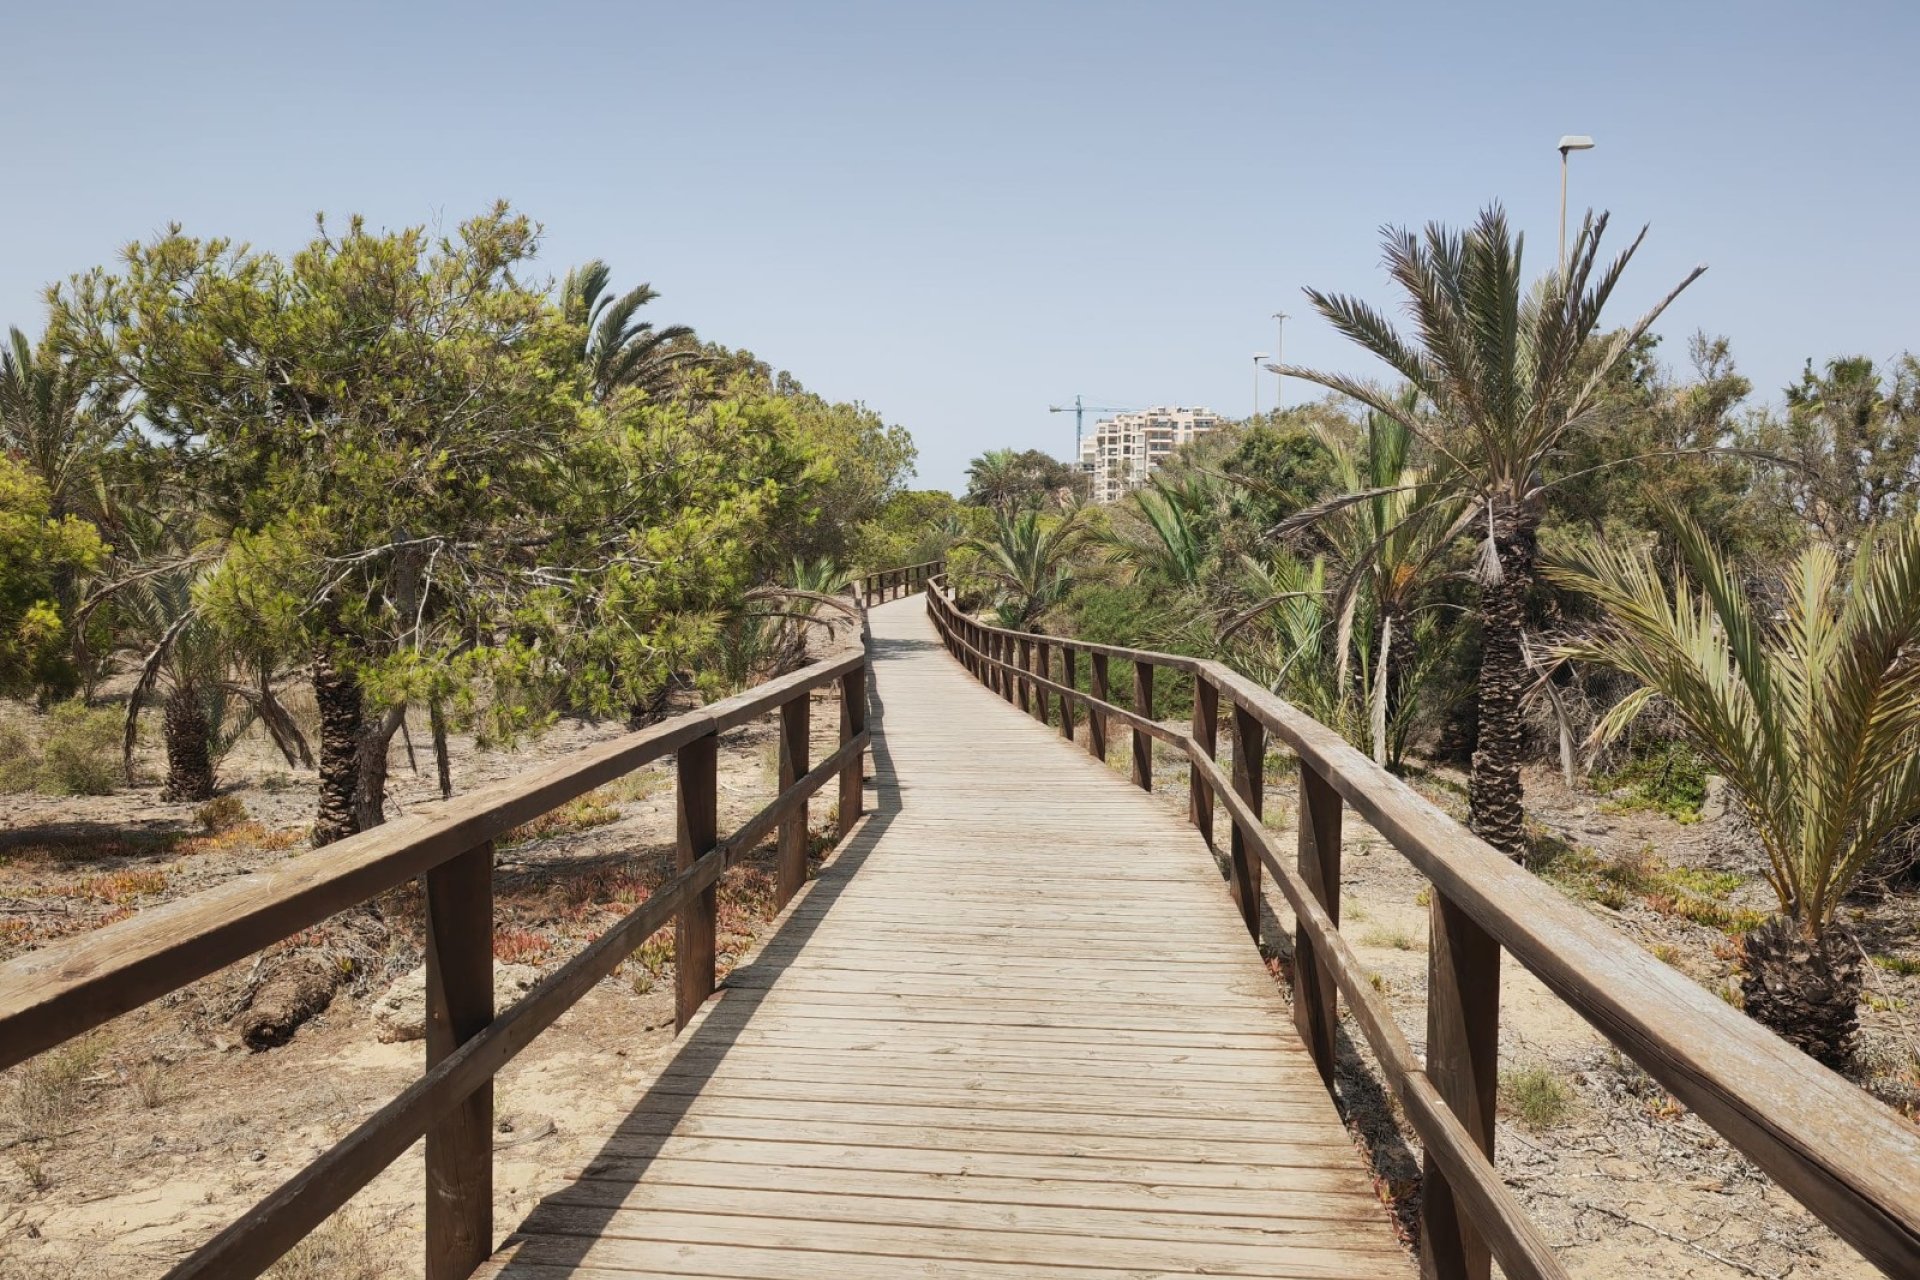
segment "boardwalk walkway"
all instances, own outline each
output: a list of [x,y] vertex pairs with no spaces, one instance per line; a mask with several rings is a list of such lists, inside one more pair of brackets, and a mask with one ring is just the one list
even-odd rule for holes
[[688,1029],[673,1060],[579,1180],[541,1204],[482,1275],[510,1280],[682,1276],[856,1280],[1117,1280],[1161,1276],[1323,1277],[1341,1280],[1412,1276],[1330,1100],[1191,827],[968,678],[941,649],[917,596],[875,609],[874,813],[792,908],[766,947]]

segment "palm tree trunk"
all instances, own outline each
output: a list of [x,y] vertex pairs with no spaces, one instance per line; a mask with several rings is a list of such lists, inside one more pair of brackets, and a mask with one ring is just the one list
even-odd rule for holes
[[355,801],[358,789],[358,758],[364,718],[362,689],[355,675],[337,666],[331,654],[323,648],[316,651],[313,670],[313,685],[320,718],[319,789],[318,812],[311,843],[318,848],[360,831]]
[[384,823],[384,804],[392,739],[403,725],[406,707],[389,708],[378,720],[364,726],[359,743],[357,781],[354,800],[358,830],[368,830]]
[[1392,689],[1391,670],[1395,616],[1388,608],[1381,609],[1379,652],[1374,672],[1370,714],[1370,731],[1373,761],[1384,768],[1389,757],[1387,737]]
[[204,801],[212,798],[215,786],[211,742],[212,732],[205,707],[196,690],[189,686],[177,685],[170,694],[164,707],[163,728],[169,770],[162,798],[172,801]]
[[1859,948],[1833,928],[1812,937],[1791,917],[1778,916],[1746,934],[1743,943],[1742,1003],[1749,1015],[1825,1065],[1838,1070],[1850,1064],[1855,1046],[1862,981]]
[[1517,861],[1525,857],[1523,790],[1520,769],[1524,735],[1520,708],[1529,675],[1523,645],[1527,598],[1534,581],[1537,553],[1535,522],[1510,499],[1493,509],[1492,533],[1499,570],[1498,580],[1483,584],[1481,591],[1482,654],[1478,685],[1478,732],[1469,781],[1469,817],[1472,830]]

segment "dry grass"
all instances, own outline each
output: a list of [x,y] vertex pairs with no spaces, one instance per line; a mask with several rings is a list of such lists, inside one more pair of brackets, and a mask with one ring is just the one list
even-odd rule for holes
[[567,803],[507,832],[500,842],[502,848],[585,831],[617,821],[623,816],[617,807],[598,797],[598,793],[590,793]]
[[1368,930],[1359,940],[1364,945],[1406,951],[1417,951],[1421,943],[1415,934],[1403,927],[1392,924],[1392,926],[1377,926]]
[[1548,1067],[1538,1065],[1500,1073],[1499,1090],[1500,1106],[1529,1129],[1540,1130],[1549,1128],[1563,1120],[1570,1111],[1574,1101],[1572,1092],[1556,1073]]
[[625,775],[591,793],[588,798],[611,804],[645,801],[670,789],[674,778],[656,766],[649,766]]
[[39,1056],[21,1067],[11,1108],[13,1124],[22,1138],[40,1141],[54,1140],[70,1132],[104,1057],[106,1046],[102,1039],[90,1036]]
[[369,1225],[350,1213],[343,1212],[328,1221],[298,1244],[265,1273],[265,1280],[384,1280],[400,1274],[400,1270],[380,1243]]

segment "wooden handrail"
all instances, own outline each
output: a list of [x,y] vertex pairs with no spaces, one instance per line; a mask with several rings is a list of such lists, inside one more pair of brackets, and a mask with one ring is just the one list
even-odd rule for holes
[[860,600],[868,606],[909,595],[925,589],[928,582],[944,574],[945,566],[944,558],[918,564],[866,573],[861,580]]
[[[1319,974],[1343,995],[1428,1152],[1422,1247],[1428,1274],[1448,1278],[1485,1276],[1489,1250],[1511,1277],[1564,1274],[1491,1165],[1499,952],[1502,948],[1838,1234],[1890,1275],[1920,1275],[1920,1138],[1885,1107],[1652,956],[1485,843],[1324,726],[1252,681],[1214,661],[1045,637],[1051,650],[1093,654],[1097,696],[1004,660],[1026,636],[962,615],[936,579],[927,592],[929,611],[948,649],[982,682],[1002,690],[1015,679],[1080,705],[1104,758],[1106,722],[1119,721],[1135,730],[1134,782],[1145,785],[1139,745],[1169,741],[1187,756],[1195,786],[1228,810],[1235,833],[1229,871],[1248,878],[1253,858],[1276,879],[1298,920],[1295,1002],[1298,1019],[1330,1029],[1335,1016]],[[1337,928],[1338,805],[1344,800],[1429,879],[1433,889],[1427,1061],[1421,1066]],[[1301,848],[1296,866],[1284,859],[1246,790],[1260,785],[1261,769],[1230,779],[1213,759],[1212,744],[1152,722],[1149,702],[1125,708],[1109,700],[1105,664],[1109,657],[1181,671],[1294,751],[1302,771]],[[1332,1041],[1302,1031],[1310,1050],[1327,1073]]]
[[[704,708],[586,750],[546,769],[475,791],[442,817],[402,819],[212,890],[141,912],[130,919],[0,964],[0,1068],[11,1066],[409,880],[425,877],[428,921],[428,1069],[400,1095],[167,1274],[171,1280],[246,1280],[259,1275],[424,1135],[427,1149],[427,1280],[464,1280],[492,1251],[491,1086],[497,1072],[661,927],[672,921],[684,944],[676,950],[677,1018],[682,1027],[714,985],[715,888],[725,869],[777,831],[780,835],[776,900],[783,906],[803,881],[808,801],[832,780],[839,779],[839,835],[846,836],[861,813],[870,648],[861,607],[846,599],[828,599],[859,625],[859,639],[834,655]],[[494,842],[510,830],[636,769],[670,755],[679,762],[680,863],[676,875],[502,1014],[493,1017],[491,883]],[[735,832],[718,839],[711,767],[718,735],[768,714],[779,716],[783,742],[780,793]],[[837,687],[842,705],[840,743],[824,760],[805,768],[807,707],[814,690]]]

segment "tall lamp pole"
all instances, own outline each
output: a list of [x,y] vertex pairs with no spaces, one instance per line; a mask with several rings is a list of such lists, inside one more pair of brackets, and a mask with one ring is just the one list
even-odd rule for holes
[[1284,367],[1282,339],[1284,322],[1288,317],[1286,313],[1273,313],[1272,317],[1276,322],[1276,340],[1273,371],[1276,375],[1276,390],[1275,413],[1280,412],[1283,407],[1284,377],[1280,369]]
[[1567,268],[1567,249],[1566,242],[1567,220],[1568,158],[1571,151],[1582,151],[1594,148],[1594,139],[1585,135],[1566,135],[1559,140],[1558,147],[1562,162],[1561,169],[1559,233],[1559,269],[1564,279]]
[[1261,362],[1267,359],[1267,353],[1254,353],[1252,357],[1253,363],[1253,416],[1256,420],[1259,415],[1258,398],[1259,374],[1262,366]]

